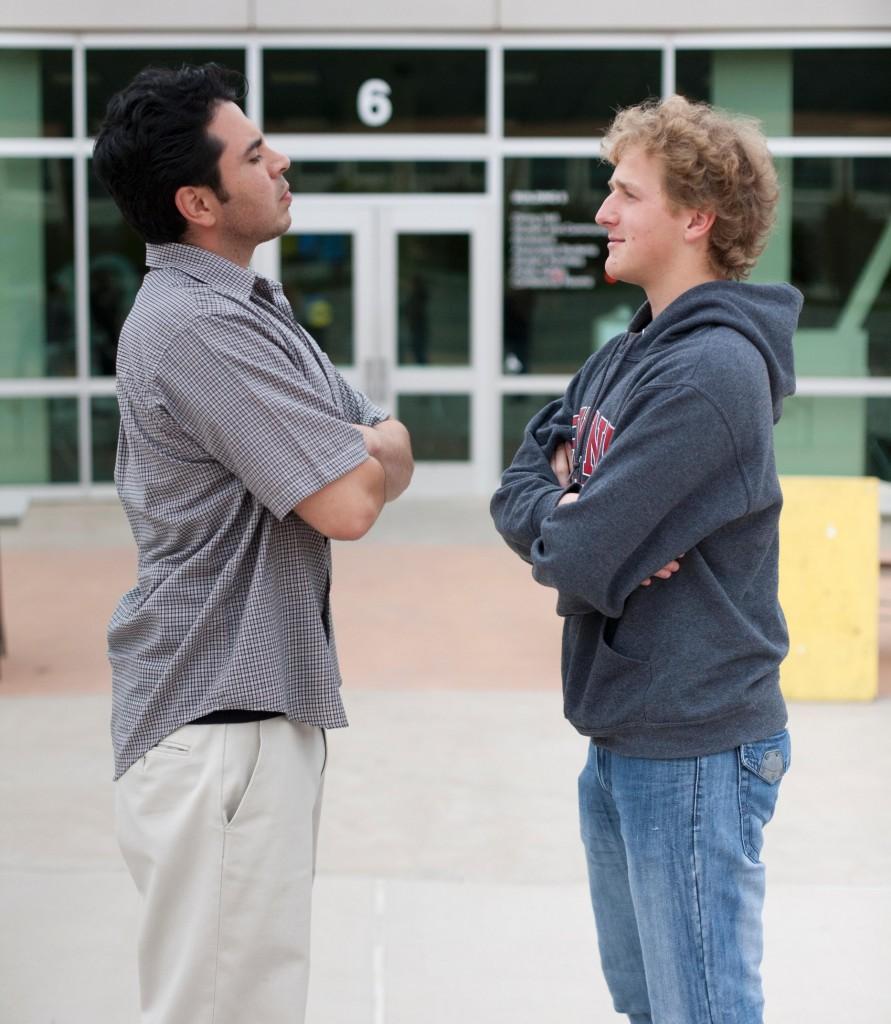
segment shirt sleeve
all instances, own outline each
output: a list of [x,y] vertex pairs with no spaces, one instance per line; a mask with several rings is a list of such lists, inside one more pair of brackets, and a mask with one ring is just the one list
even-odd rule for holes
[[364,441],[324,387],[308,379],[278,345],[258,332],[256,322],[247,318],[206,316],[189,323],[168,347],[155,375],[155,411],[166,414],[210,456],[242,481],[247,489],[281,520],[302,500],[361,465],[368,457]]
[[374,404],[365,394],[352,387],[343,377],[340,372],[334,369],[343,404],[350,422],[372,427],[389,418],[387,413]]

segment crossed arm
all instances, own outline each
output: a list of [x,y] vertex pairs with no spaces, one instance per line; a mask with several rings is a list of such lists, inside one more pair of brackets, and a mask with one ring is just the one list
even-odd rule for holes
[[409,433],[399,421],[389,419],[372,426],[356,424],[354,428],[362,434],[369,457],[356,468],[304,499],[295,507],[294,512],[311,526],[329,538],[337,540],[356,540],[365,535],[377,519],[385,503],[397,499],[409,485],[414,468]]
[[[561,487],[569,487],[572,469],[572,448],[570,442],[565,442],[558,445],[550,460],[551,470]],[[653,578],[668,579],[681,568],[679,559],[684,557],[682,553],[677,559],[673,559],[664,566],[642,581],[640,585],[646,587],[651,585]],[[558,506],[578,501],[579,492],[567,492],[559,499]]]

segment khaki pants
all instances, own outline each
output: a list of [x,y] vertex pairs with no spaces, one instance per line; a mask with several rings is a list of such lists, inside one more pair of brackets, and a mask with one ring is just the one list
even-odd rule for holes
[[325,759],[323,730],[278,717],[255,722],[185,726],[175,731],[131,767],[115,784],[118,841],[141,898],[138,954],[142,1024],[302,1024],[304,1017],[308,979],[311,894]]

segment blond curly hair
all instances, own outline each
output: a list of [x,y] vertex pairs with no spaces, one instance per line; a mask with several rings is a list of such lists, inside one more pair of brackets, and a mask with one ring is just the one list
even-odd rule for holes
[[694,103],[677,94],[664,100],[653,100],[619,111],[602,142],[601,153],[614,166],[629,148],[642,147],[644,151],[661,159],[664,170],[664,185],[670,203],[675,207],[711,210],[717,215],[709,239],[709,258],[715,272],[721,277],[738,281],[748,276],[765,246],[774,221],[779,192],[776,170],[756,118],[733,115],[704,103]]

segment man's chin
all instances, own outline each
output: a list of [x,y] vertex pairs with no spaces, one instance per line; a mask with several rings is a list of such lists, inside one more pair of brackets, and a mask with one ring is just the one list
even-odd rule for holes
[[291,228],[292,220],[290,213],[287,213],[277,224],[275,228],[268,231],[263,238],[256,243],[261,244],[283,236]]
[[604,265],[604,276],[608,284],[625,283],[626,279],[622,275],[622,271],[613,263],[615,262],[608,258]]

